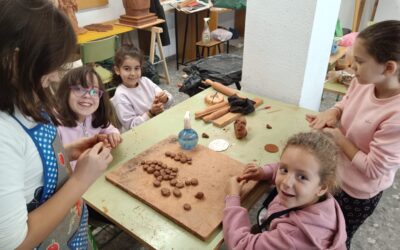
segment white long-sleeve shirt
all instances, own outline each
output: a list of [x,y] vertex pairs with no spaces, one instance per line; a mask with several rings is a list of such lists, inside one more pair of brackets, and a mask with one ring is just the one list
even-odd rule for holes
[[[112,102],[115,108],[117,116],[123,127],[124,131],[128,130],[150,119],[147,113],[150,110],[155,97],[159,93],[163,91],[163,90],[150,80],[146,77],[141,77],[138,86],[134,88],[129,88],[122,84],[117,87],[114,97],[112,98]],[[165,107],[169,107],[173,101],[172,95],[168,91],[164,90],[168,97],[168,101],[165,105]]]
[[[8,114],[4,112],[0,112],[0,205],[0,249],[14,249],[20,245],[25,238],[28,231],[27,221],[28,217],[27,204],[32,201],[36,189],[43,185],[43,168],[41,159],[38,151],[34,143],[29,136],[19,124]],[[38,124],[27,119],[16,109],[15,117],[28,128],[32,128]]]

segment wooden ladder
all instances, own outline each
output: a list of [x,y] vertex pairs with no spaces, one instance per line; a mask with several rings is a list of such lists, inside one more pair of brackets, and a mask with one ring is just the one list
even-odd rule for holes
[[[167,63],[165,58],[162,44],[160,35],[163,31],[163,29],[159,27],[150,27],[145,29],[151,32],[150,49],[150,53],[149,57],[150,63],[154,65],[155,64],[162,63],[164,72],[164,75],[160,75],[161,78],[165,80],[169,85],[170,83],[170,78],[168,70]],[[155,47],[157,43],[158,50],[160,57],[160,61],[155,63],[154,62],[155,52],[156,54]]]

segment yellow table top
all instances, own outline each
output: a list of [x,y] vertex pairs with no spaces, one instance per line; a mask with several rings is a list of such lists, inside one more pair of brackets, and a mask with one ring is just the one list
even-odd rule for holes
[[89,31],[83,34],[77,36],[77,40],[78,44],[82,44],[83,43],[100,39],[132,31],[138,29],[143,29],[151,27],[158,24],[163,23],[166,21],[162,19],[157,19],[156,21],[151,23],[136,27],[133,27],[128,25],[118,24],[118,20],[114,20],[102,23],[105,24],[111,24],[113,25],[113,29],[105,32]]
[[[214,139],[221,138],[230,141],[230,147],[223,153],[243,163],[254,162],[258,164],[262,164],[279,161],[279,153],[267,153],[264,149],[264,144],[273,143],[282,147],[287,137],[297,132],[309,130],[304,114],[313,112],[293,105],[287,104],[274,100],[264,98],[264,104],[259,107],[256,112],[246,116],[248,129],[248,134],[246,138],[240,141],[235,138],[232,123],[223,128],[218,128],[210,124],[206,124],[201,120],[194,120],[194,112],[205,109],[204,97],[208,94],[214,92],[210,88],[194,96],[139,126],[123,134],[123,143],[113,151],[114,159],[108,171],[126,161],[170,135],[177,135],[183,127],[183,117],[186,111],[191,111],[192,128],[196,130],[199,135],[199,143],[206,146]],[[132,236],[151,248],[158,249],[214,249],[219,246],[223,239],[222,227],[216,230],[206,242],[201,240],[175,223],[106,180],[103,174],[91,187],[85,194],[84,198],[88,204],[119,226]],[[256,189],[250,196],[245,206],[252,204],[265,192],[265,186]],[[256,96],[241,91],[241,95],[252,98]],[[200,138],[203,131],[211,137],[208,139]],[[266,123],[271,125],[273,129],[266,129]],[[267,105],[272,107],[269,109],[262,109]]]

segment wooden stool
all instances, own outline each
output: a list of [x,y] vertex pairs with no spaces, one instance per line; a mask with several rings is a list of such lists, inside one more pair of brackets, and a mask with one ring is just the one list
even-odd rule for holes
[[221,49],[220,45],[224,43],[225,42],[227,43],[227,52],[229,55],[229,40],[225,41],[224,41],[212,40],[207,43],[206,43],[202,41],[196,43],[196,48],[201,48],[201,57],[204,57],[204,50],[207,49],[207,56],[210,56],[210,48],[216,47],[217,49],[218,47],[218,53],[221,53]]

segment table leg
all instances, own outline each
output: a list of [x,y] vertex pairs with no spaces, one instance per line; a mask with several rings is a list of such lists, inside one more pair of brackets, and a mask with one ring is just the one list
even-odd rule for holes
[[174,12],[175,26],[175,37],[176,53],[176,67],[178,71],[179,69],[179,52],[178,54],[179,50],[178,37],[178,29],[177,12],[176,8]]
[[185,28],[184,37],[183,50],[181,64],[184,65],[185,63],[185,58],[186,48],[187,38],[188,24],[189,20],[189,16],[188,14],[184,14],[186,15],[186,21]]

